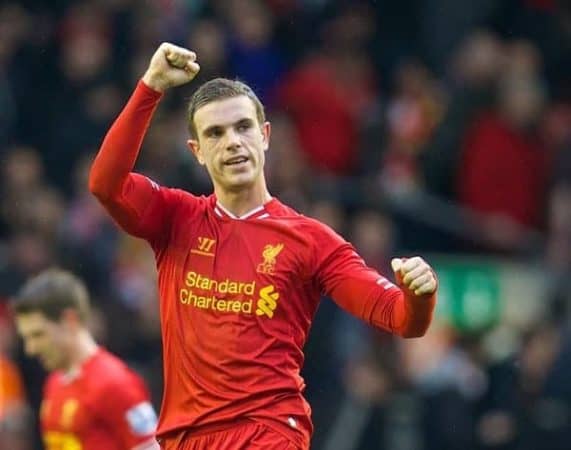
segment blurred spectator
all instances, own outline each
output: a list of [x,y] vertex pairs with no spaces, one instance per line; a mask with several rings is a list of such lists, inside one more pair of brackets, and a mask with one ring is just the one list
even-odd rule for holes
[[262,0],[231,0],[224,3],[223,10],[227,18],[230,34],[228,41],[228,54],[229,70],[235,77],[248,83],[259,94],[261,101],[265,103],[270,101],[270,94],[281,77],[285,67],[283,56],[274,42],[275,29],[274,19],[271,13]]
[[197,194],[208,192],[211,185],[204,167],[198,164],[187,143],[189,137],[186,105],[167,111],[157,118],[157,122],[149,132],[144,144],[145,150],[141,156],[140,171],[160,183],[170,186],[178,186],[190,189]]
[[6,231],[15,232],[23,229],[32,230],[42,235],[47,239],[54,239],[58,233],[60,223],[65,207],[60,193],[51,187],[46,185],[43,177],[44,167],[35,148],[21,147],[12,147],[5,158],[5,164],[3,168],[3,182],[0,188],[3,198],[1,213],[1,225]]
[[550,187],[547,214],[547,223],[549,228],[547,248],[548,260],[552,269],[562,273],[571,271],[571,212],[570,208],[571,200],[571,104],[559,104],[553,106],[545,117],[543,128],[544,139],[554,150],[555,154],[551,168]]
[[538,229],[543,227],[542,213],[545,203],[550,153],[539,140],[538,124],[547,99],[537,76],[519,74],[514,70],[522,68],[510,66],[500,85],[497,108],[483,114],[473,123],[464,136],[461,160],[457,181],[458,198],[462,204],[489,217],[483,225],[486,236],[495,247],[511,247],[522,241],[525,235],[521,226]]
[[493,0],[481,0],[477,2],[457,2],[453,0],[420,0],[418,9],[420,33],[419,40],[422,52],[430,63],[430,67],[438,74],[444,73],[448,56],[458,42],[465,38],[467,31],[479,26],[488,19],[493,16],[499,5]]
[[558,97],[570,99],[571,93],[571,62],[568,56],[571,51],[571,6],[567,0],[518,0],[497,4],[500,9],[497,22],[500,30],[509,36],[523,39],[534,42],[538,48],[545,63],[545,74],[550,85],[552,94]]
[[5,251],[0,254],[0,296],[7,298],[15,293],[24,280],[53,264],[56,257],[56,251],[51,242],[44,236],[36,232],[28,231],[16,231],[10,238],[6,244]]
[[70,186],[66,176],[70,173],[79,157],[96,146],[101,138],[102,130],[118,111],[120,99],[117,89],[113,84],[114,70],[112,63],[113,52],[112,48],[113,32],[111,26],[111,18],[98,2],[80,2],[72,6],[67,10],[58,30],[59,53],[58,58],[59,68],[62,77],[58,86],[58,94],[51,99],[51,120],[58,125],[53,127],[49,142],[50,151],[46,156],[48,172],[51,178],[59,187],[69,190]]
[[23,146],[8,147],[6,154],[2,158],[2,177],[0,187],[2,202],[0,213],[0,234],[6,234],[10,232],[14,232],[27,222],[25,206],[33,200],[35,195],[41,191],[45,185],[43,177],[44,167],[36,149]]
[[503,44],[497,36],[488,31],[477,31],[467,36],[453,55],[450,71],[449,101],[442,120],[420,155],[423,171],[425,186],[431,192],[441,196],[452,198],[455,192],[456,174],[460,159],[461,140],[467,128],[480,113],[492,105],[499,76],[503,68],[504,55]]
[[92,155],[81,157],[77,164],[73,174],[74,192],[61,225],[61,234],[59,238],[62,256],[61,260],[62,266],[72,268],[86,283],[95,296],[106,300],[110,279],[109,268],[115,259],[117,238],[117,229],[87,190],[87,183],[88,171],[92,161]]
[[[380,159],[378,169],[373,173],[385,191],[404,193],[410,193],[422,188],[422,179],[419,164],[419,158],[427,142],[431,137],[436,126],[440,121],[444,106],[443,96],[432,77],[425,67],[419,63],[411,62],[402,65],[396,73],[394,96],[389,101],[386,109],[385,130],[372,130],[372,126],[383,126],[383,123],[369,124],[362,147],[366,154],[363,158],[363,165],[368,166],[367,172],[375,167],[370,163]],[[384,139],[374,139],[385,131]],[[376,159],[375,152],[379,155]]]
[[301,211],[307,210],[309,199],[309,183],[310,179],[306,161],[301,149],[301,144],[296,130],[292,122],[287,115],[276,113],[271,116],[272,129],[269,150],[266,154],[267,160],[265,169],[269,188],[271,193]]
[[475,414],[475,406],[487,388],[487,376],[480,366],[473,346],[468,339],[462,342],[451,327],[444,323],[433,328],[429,334],[428,339],[415,341],[401,345],[404,370],[407,378],[420,396],[423,407],[423,432],[425,441],[429,450],[472,448],[474,440],[473,433]]
[[193,49],[197,55],[200,55],[200,71],[195,79],[198,85],[212,78],[219,77],[229,72],[227,65],[228,59],[226,44],[226,31],[219,22],[211,18],[205,18],[196,21],[191,28],[187,41],[188,43],[188,48]]
[[29,59],[35,55],[30,49],[34,36],[32,32],[35,25],[32,16],[17,2],[3,2],[0,6],[0,156],[5,145],[13,144],[19,139],[29,139],[32,144],[35,139],[27,134],[37,127],[32,127],[30,117],[35,116],[32,101],[44,99],[42,92],[32,92],[29,88],[30,72],[35,66],[36,62]]
[[343,12],[326,22],[321,31],[322,43],[318,48],[288,74],[278,88],[278,106],[290,115],[298,131],[302,148],[312,169],[317,173],[321,172],[338,175],[347,175],[354,172],[359,149],[355,147],[358,140],[359,121],[376,100],[377,93],[375,76],[371,59],[365,51],[366,42],[374,31],[374,23],[367,7],[361,4],[354,8],[347,7]]
[[530,450],[539,448],[547,450],[562,450],[567,448],[571,433],[571,424],[569,417],[571,406],[571,398],[569,390],[563,380],[570,376],[569,352],[571,349],[568,331],[561,329],[552,322],[539,322],[528,332],[517,360],[508,359],[489,367],[490,382],[482,404],[482,413],[475,428],[478,443],[482,449]]
[[551,297],[555,311],[563,317],[571,318],[571,197],[571,106],[552,108],[552,113],[546,122],[545,131],[549,133],[552,146],[556,149],[547,204],[547,229],[548,233],[545,251],[546,255],[546,261],[552,281],[552,292]]

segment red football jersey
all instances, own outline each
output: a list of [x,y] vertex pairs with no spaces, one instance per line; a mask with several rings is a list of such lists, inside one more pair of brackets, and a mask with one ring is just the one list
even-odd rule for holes
[[365,265],[352,246],[325,225],[299,214],[275,199],[239,218],[226,211],[214,196],[197,197],[180,190],[162,187],[147,178],[131,172],[147,127],[160,95],[140,83],[134,95],[107,135],[90,173],[90,188],[121,227],[131,234],[146,239],[153,248],[157,261],[164,362],[164,393],[157,435],[161,437],[175,430],[190,430],[227,423],[246,417],[263,422],[307,448],[311,434],[310,409],[302,394],[304,383],[300,375],[303,359],[302,350],[321,295],[326,294],[351,313],[376,326],[402,334],[428,326],[434,305],[434,297],[408,299],[398,287]]
[[123,450],[130,449],[145,450],[158,449],[158,445],[154,437],[156,426],[156,415],[149,401],[149,394],[141,378],[133,372],[118,358],[102,349],[99,350],[83,364],[77,373],[67,374],[57,371],[50,374],[44,387],[44,394],[40,412],[41,429],[46,450]]

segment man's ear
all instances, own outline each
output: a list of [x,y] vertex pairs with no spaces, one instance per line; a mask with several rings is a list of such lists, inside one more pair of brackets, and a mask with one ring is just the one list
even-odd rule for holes
[[264,146],[264,151],[268,150],[269,146],[271,131],[271,125],[269,121],[267,121],[262,124],[262,131]]
[[67,308],[62,311],[59,322],[67,328],[70,329],[76,329],[83,326],[81,319],[80,319],[78,311],[72,308]]
[[200,165],[204,165],[205,163],[204,159],[202,155],[198,140],[190,139],[186,142],[190,150],[194,155],[198,161]]

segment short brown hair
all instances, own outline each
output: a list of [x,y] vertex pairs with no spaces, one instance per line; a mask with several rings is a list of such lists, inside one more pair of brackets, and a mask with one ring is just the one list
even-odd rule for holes
[[198,136],[194,120],[194,116],[197,110],[203,106],[212,102],[240,96],[247,96],[254,104],[256,111],[257,118],[260,124],[265,122],[265,115],[264,106],[251,88],[241,81],[222,78],[215,78],[205,83],[198,88],[192,96],[189,103],[188,108],[189,131],[192,138],[197,140]]
[[87,320],[89,312],[89,298],[87,290],[84,284],[80,279],[70,272],[59,269],[48,269],[27,281],[21,289],[11,304],[15,314],[22,314],[38,312],[44,314],[49,320],[58,321],[65,309],[75,309],[83,323]]

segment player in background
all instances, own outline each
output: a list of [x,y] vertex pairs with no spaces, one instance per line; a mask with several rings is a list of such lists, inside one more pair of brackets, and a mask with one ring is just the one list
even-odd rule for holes
[[189,148],[209,174],[214,186],[213,195],[197,197],[185,191],[159,186],[156,182],[132,171],[153,114],[165,90],[191,81],[199,70],[194,52],[165,42],[157,49],[128,103],[108,132],[90,171],[89,188],[124,231],[149,241],[157,260],[164,368],[164,394],[157,434],[162,449],[175,450],[309,449],[312,428],[309,406],[303,396],[304,382],[299,373],[303,363],[303,348],[322,293],[329,295],[340,306],[373,326],[407,337],[423,336],[430,324],[436,299],[437,280],[430,266],[420,257],[392,260],[399,287],[366,265],[351,245],[324,224],[301,215],[271,196],[267,189],[263,169],[271,128],[258,97],[245,83],[217,78],[201,85],[190,100],[188,117],[190,134]]
[[40,420],[42,436],[46,450],[72,449],[77,450],[155,450],[159,448],[155,437],[156,415],[149,399],[149,393],[142,379],[125,365],[122,361],[98,345],[88,329],[89,305],[88,293],[83,283],[71,273],[56,269],[50,269],[27,281],[13,302],[17,331],[22,338],[26,354],[38,359],[46,370],[50,372],[45,384],[40,412]]

